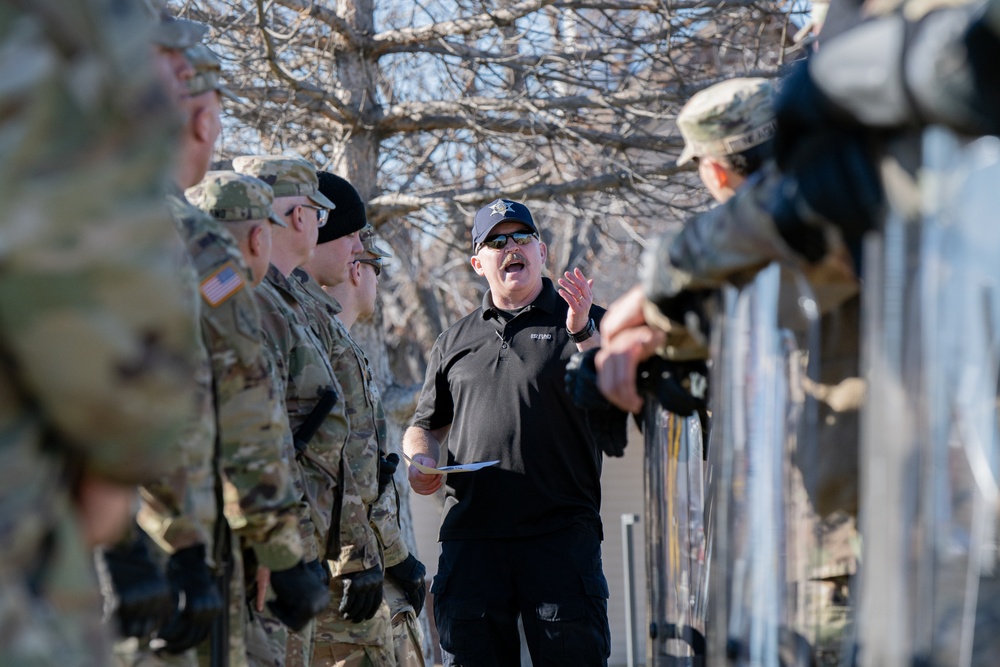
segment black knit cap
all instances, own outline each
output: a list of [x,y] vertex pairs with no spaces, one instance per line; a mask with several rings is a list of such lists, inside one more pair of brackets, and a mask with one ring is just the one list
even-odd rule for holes
[[329,242],[360,230],[367,224],[364,203],[357,191],[347,180],[335,174],[323,171],[318,171],[319,191],[334,203],[336,208],[330,212],[326,224],[319,228],[318,244]]

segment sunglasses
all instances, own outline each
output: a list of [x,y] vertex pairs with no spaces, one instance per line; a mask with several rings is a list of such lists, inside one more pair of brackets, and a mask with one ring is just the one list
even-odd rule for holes
[[358,263],[366,264],[370,266],[374,269],[376,277],[379,277],[382,271],[382,265],[380,259],[357,259],[353,262]]
[[[328,219],[330,210],[326,208],[305,204],[299,204],[301,207],[313,209],[317,212],[318,226],[321,227],[325,225]],[[288,210],[285,215],[286,217],[294,211],[295,207],[294,206]]]
[[538,235],[533,232],[512,232],[514,233],[501,234],[487,238],[477,246],[477,251],[485,246],[495,250],[501,250],[506,246],[508,239],[512,239],[518,245],[523,245],[527,244],[533,239],[537,239]]

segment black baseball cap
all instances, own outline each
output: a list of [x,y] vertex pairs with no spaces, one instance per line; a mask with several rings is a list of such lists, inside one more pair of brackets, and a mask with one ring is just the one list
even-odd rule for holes
[[494,227],[503,221],[516,221],[525,224],[537,235],[538,230],[528,209],[524,204],[506,199],[497,199],[480,209],[476,214],[472,230],[472,237],[473,251],[486,238]]

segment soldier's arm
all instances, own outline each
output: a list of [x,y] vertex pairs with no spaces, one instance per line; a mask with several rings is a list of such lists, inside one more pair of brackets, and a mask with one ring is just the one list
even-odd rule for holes
[[[79,453],[87,473],[128,484],[157,477],[169,459],[165,446],[176,437],[190,413],[191,362],[195,347],[193,320],[171,260],[180,245],[161,197],[173,136],[172,112],[151,75],[144,40],[132,40],[134,49],[120,43],[120,35],[141,32],[141,16],[135,11],[106,12],[97,2],[73,5],[74,22],[57,24],[65,5],[46,13],[33,3],[25,3],[23,28],[5,35],[5,67],[34,75],[10,79],[0,95],[3,108],[4,154],[0,192],[4,205],[0,225],[4,229],[3,268],[0,277],[0,321],[4,322],[4,351],[35,405],[61,442]],[[90,63],[87,95],[76,95],[66,83],[82,61]],[[58,34],[63,36],[48,42],[37,37]]]
[[372,507],[371,516],[372,525],[382,549],[385,569],[401,563],[410,554],[401,534],[399,519],[399,495],[393,480],[389,484]]
[[276,412],[281,436],[281,457],[287,467],[292,495],[291,519],[283,518],[276,528],[262,540],[251,540],[251,545],[262,563],[289,560],[296,551],[296,542],[302,550],[301,557],[306,561],[315,560],[321,556],[321,549],[317,540],[318,531],[307,496],[304,472],[296,459],[292,435],[283,399],[286,392],[286,380],[288,372],[286,361],[291,353],[288,343],[291,337],[287,322],[281,310],[273,300],[277,297],[263,284],[254,290],[253,294],[260,314],[262,349],[269,367],[273,390],[277,400]]
[[222,462],[227,481],[231,484],[236,502],[227,504],[226,516],[233,530],[259,545],[258,556],[262,564],[275,571],[293,566],[301,557],[301,544],[293,513],[296,505],[289,464],[281,452],[288,425],[281,395],[272,378],[272,362],[265,349],[260,328],[260,316],[248,288],[244,288],[216,308],[205,308],[203,327],[212,358]]
[[350,425],[342,403],[327,418],[327,426],[340,435],[340,449],[332,453],[332,462],[340,474],[338,494],[340,494],[340,517],[334,516],[330,527],[331,540],[335,531],[339,532],[339,553],[331,552],[326,555],[330,558],[334,577],[374,568],[381,564],[380,547],[374,531],[369,521],[368,508],[364,502],[360,486],[355,478],[350,466],[343,458],[343,447],[348,437]]

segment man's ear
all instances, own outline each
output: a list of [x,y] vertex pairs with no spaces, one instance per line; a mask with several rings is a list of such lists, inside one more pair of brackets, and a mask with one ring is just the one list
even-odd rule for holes
[[191,122],[192,131],[196,139],[201,143],[206,143],[212,140],[210,128],[210,115],[204,105],[199,105],[192,111]]
[[545,261],[547,256],[547,245],[543,242],[539,241],[540,256],[543,263],[543,265]]
[[479,260],[478,256],[475,255],[471,257],[470,262],[475,271],[479,276],[483,276],[484,272],[481,261]]
[[714,178],[719,189],[723,189],[729,186],[730,181],[729,172],[723,164],[717,160],[709,159],[709,164],[713,178]]
[[264,230],[262,225],[258,224],[254,224],[250,229],[247,237],[250,254],[255,257],[261,256],[263,252],[263,238]]
[[356,287],[360,285],[362,280],[362,264],[358,262],[352,262],[350,269],[350,276],[352,283],[352,285]]
[[300,204],[296,204],[293,208],[290,218],[291,225],[295,232],[299,232],[303,231],[305,227],[303,219],[303,214],[302,212],[304,207]]

